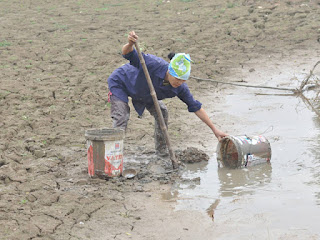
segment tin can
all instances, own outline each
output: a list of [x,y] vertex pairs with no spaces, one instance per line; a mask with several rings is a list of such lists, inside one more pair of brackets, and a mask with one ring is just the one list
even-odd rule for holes
[[88,169],[88,173],[90,177],[97,176],[103,176],[112,177],[121,176],[123,169],[123,140],[125,135],[124,130],[120,129],[111,129],[103,128],[101,129],[91,129],[85,131],[85,137],[87,141],[87,149]]
[[251,136],[244,135],[240,136],[228,136],[222,139],[219,143],[217,147],[217,158],[219,166],[223,166],[233,168],[238,168],[251,166],[263,163],[270,162],[271,158],[271,146],[268,140],[263,136]]

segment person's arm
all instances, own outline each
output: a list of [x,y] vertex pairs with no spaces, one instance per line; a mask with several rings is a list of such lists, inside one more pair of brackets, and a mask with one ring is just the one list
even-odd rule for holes
[[138,37],[135,33],[134,31],[131,31],[128,36],[128,43],[123,46],[122,51],[122,55],[124,55],[128,54],[133,51],[133,46],[138,39]]
[[180,91],[178,94],[178,96],[181,100],[187,104],[189,113],[190,112],[194,112],[206,125],[210,127],[210,128],[218,139],[219,141],[224,137],[228,135],[226,134],[215,127],[213,123],[211,121],[205,110],[202,108],[202,104],[198,101],[194,99],[187,85],[187,84],[184,83],[179,87]]
[[199,108],[201,109],[195,112],[195,114],[211,129],[219,141],[224,137],[228,135],[226,134],[215,127],[215,126],[210,119],[206,112],[203,108]]
[[[128,43],[123,46],[122,51],[122,56],[126,59],[130,61],[130,65],[131,65],[139,69],[141,66],[141,65],[137,51],[134,48],[134,43],[138,40],[138,36],[133,32],[135,31],[131,31],[128,36]],[[145,55],[142,52],[143,56]]]

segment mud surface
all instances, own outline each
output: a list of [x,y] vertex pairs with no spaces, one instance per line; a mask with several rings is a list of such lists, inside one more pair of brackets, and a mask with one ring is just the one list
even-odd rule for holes
[[[214,235],[211,219],[199,212],[187,211],[173,211],[174,201],[161,199],[161,193],[166,193],[172,182],[179,178],[179,173],[166,170],[166,166],[159,165],[154,154],[153,137],[153,119],[147,112],[142,119],[132,110],[125,143],[126,167],[136,167],[139,174],[133,179],[122,178],[106,180],[88,178],[84,133],[85,129],[111,126],[110,107],[107,102],[107,77],[113,70],[126,62],[120,55],[121,46],[125,43],[128,31],[134,29],[140,37],[140,45],[144,51],[165,58],[170,51],[190,53],[194,62],[192,76],[224,80],[229,76],[234,81],[248,81],[241,78],[239,68],[255,74],[255,68],[248,64],[254,59],[258,66],[260,57],[274,56],[261,64],[273,64],[273,60],[292,55],[295,50],[308,51],[319,48],[319,20],[320,12],[319,1],[236,1],[232,2],[196,0],[150,1],[58,1],[16,1],[0,0],[0,77],[1,81],[0,92],[0,239],[193,239],[197,238],[208,239]],[[188,113],[184,104],[177,99],[165,100],[169,110],[169,133],[175,149],[198,148],[210,155],[214,153],[217,142],[210,130],[195,115]],[[228,116],[223,116],[223,110],[215,110],[215,106],[223,96],[223,88],[207,82],[190,81],[189,86],[196,99],[200,101],[216,124],[224,130],[224,123],[228,123]]]
[[194,163],[204,161],[208,161],[209,159],[209,157],[205,152],[194,147],[189,147],[184,150],[180,151],[176,151],[176,153],[177,159],[184,163]]

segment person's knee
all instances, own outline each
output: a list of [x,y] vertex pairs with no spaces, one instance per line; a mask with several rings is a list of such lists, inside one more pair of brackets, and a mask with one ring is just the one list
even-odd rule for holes
[[114,96],[112,94],[111,103],[111,116],[113,123],[113,127],[126,129],[125,128],[127,127],[127,123],[130,117],[130,109],[127,103],[122,101]]
[[168,117],[168,110],[165,104],[161,101],[159,101],[159,105],[164,118],[167,119]]

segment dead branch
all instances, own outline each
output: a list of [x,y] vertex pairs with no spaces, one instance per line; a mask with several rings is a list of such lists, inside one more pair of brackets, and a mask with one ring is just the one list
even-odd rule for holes
[[320,111],[314,107],[314,106],[307,97],[305,97],[303,93],[300,93],[299,95],[306,104],[306,105],[310,106],[315,113],[316,113],[319,118],[320,118]]
[[302,82],[299,89],[301,92],[304,87],[308,82],[310,78],[313,74],[313,72],[318,64],[320,63],[320,61],[318,61],[314,66],[312,70],[311,69],[310,73],[307,78],[303,81]]

